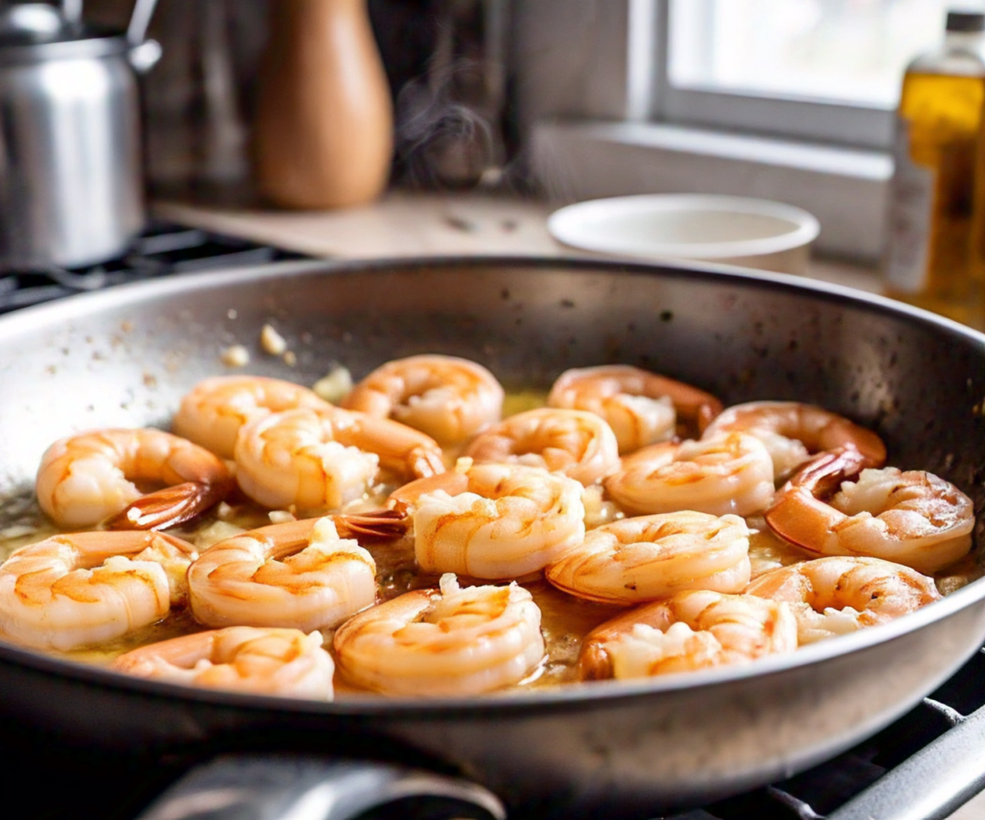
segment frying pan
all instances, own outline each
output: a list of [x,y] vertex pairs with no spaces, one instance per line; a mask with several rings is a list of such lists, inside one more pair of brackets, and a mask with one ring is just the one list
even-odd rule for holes
[[[199,379],[224,371],[219,359],[229,345],[244,344],[253,354],[248,371],[312,383],[338,362],[360,377],[385,360],[426,351],[471,357],[489,366],[507,386],[548,385],[565,367],[629,362],[699,385],[730,403],[767,398],[813,402],[838,411],[882,433],[895,466],[937,472],[970,493],[980,514],[983,505],[985,337],[949,322],[875,297],[788,277],[722,268],[514,258],[447,259],[337,264],[318,261],[188,275],[104,291],[11,315],[0,320],[0,481],[8,519],[28,505],[39,455],[53,439],[85,428],[166,424],[180,397]],[[140,753],[182,759],[240,750],[303,754],[285,759],[291,771],[323,764],[364,797],[328,800],[362,808],[384,794],[472,805],[472,816],[498,816],[500,800],[512,816],[642,817],[702,803],[778,779],[831,757],[896,719],[955,672],[985,640],[985,581],[978,580],[928,607],[891,623],[745,666],[632,682],[610,682],[455,700],[352,698],[329,704],[204,691],[133,679],[0,644],[0,720],[53,733],[60,742],[112,753]],[[260,791],[271,763],[233,757],[238,774],[204,775],[213,800]],[[260,330],[266,323],[275,325],[297,357],[292,367],[260,350]],[[185,817],[173,807],[153,817]]]

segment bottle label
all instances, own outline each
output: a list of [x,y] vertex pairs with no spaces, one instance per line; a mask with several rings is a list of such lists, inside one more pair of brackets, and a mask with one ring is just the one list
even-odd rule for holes
[[934,191],[936,179],[933,169],[915,164],[910,156],[909,133],[908,122],[898,117],[894,150],[895,169],[890,188],[890,202],[888,220],[888,247],[885,272],[889,288],[904,293],[918,293],[926,287]]

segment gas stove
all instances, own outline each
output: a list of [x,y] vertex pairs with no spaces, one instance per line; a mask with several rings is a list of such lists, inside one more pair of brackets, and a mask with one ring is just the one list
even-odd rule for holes
[[[687,812],[662,816],[659,820],[903,820],[943,819],[985,786],[985,649],[974,656],[952,679],[888,728],[832,760],[789,779]],[[0,727],[0,744],[10,753],[0,771],[0,783],[8,783],[7,796],[25,790],[31,807],[17,812],[23,819],[124,820],[137,816],[145,804],[198,760],[160,757],[139,752],[117,757],[64,746],[60,741],[23,727]],[[54,269],[0,273],[0,313],[84,292],[148,278],[306,257],[300,254],[194,228],[161,223],[152,225],[122,258],[83,270]],[[60,785],[47,789],[26,786],[41,776]],[[446,817],[441,813],[415,816]]]
[[881,732],[839,756],[790,779],[691,812],[675,815],[665,820],[745,820],[749,818],[785,820],[942,820],[985,787],[985,690],[981,683],[985,674],[985,649],[977,653],[957,674],[908,713]]
[[181,273],[286,260],[308,258],[301,254],[199,229],[160,222],[150,225],[122,256],[101,264],[79,269],[48,268],[0,272],[0,313],[76,294],[113,286],[119,284]]

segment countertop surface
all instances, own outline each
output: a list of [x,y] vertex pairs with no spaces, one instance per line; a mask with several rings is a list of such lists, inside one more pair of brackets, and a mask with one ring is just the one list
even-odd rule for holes
[[[315,256],[338,258],[372,258],[472,254],[579,256],[589,255],[559,244],[549,235],[546,224],[551,208],[543,202],[495,195],[392,192],[373,205],[337,211],[301,212],[216,207],[173,201],[156,202],[152,209],[156,217],[249,239]],[[808,277],[873,293],[880,293],[881,283],[876,267],[825,259],[813,258]],[[958,810],[947,820],[979,820],[985,816],[985,793]]]
[[[496,195],[411,193],[398,191],[371,205],[335,211],[288,211],[224,208],[170,201],[157,202],[152,208],[157,217],[271,244],[310,255],[338,258],[371,258],[471,254],[582,256],[589,254],[561,245],[549,235],[546,223],[551,207],[541,201]],[[812,259],[809,277],[872,292],[879,292],[880,282],[876,268],[825,259]]]

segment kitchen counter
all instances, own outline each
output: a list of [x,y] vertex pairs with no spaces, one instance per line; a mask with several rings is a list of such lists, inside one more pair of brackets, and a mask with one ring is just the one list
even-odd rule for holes
[[[550,236],[546,227],[549,205],[536,200],[494,195],[416,193],[396,191],[375,204],[343,210],[308,212],[220,208],[169,201],[155,203],[153,213],[160,218],[255,240],[311,255],[341,258],[373,258],[436,255],[478,254],[585,256],[589,254],[561,245]],[[832,260],[813,259],[809,277],[879,293],[880,283],[876,268]]]

